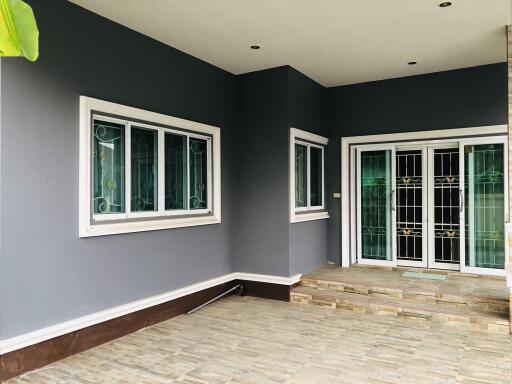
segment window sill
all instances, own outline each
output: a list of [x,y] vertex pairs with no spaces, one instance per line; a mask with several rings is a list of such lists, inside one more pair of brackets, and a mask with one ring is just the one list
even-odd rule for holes
[[328,219],[330,218],[328,212],[324,211],[320,212],[316,212],[306,213],[295,214],[293,218],[291,219],[291,223],[295,223],[302,222],[317,220]]
[[80,229],[79,235],[81,238],[99,236],[119,234],[141,232],[168,229],[197,226],[215,224],[221,223],[220,217],[209,215],[211,216],[188,217],[165,219],[140,222],[121,222],[106,224],[92,224]]

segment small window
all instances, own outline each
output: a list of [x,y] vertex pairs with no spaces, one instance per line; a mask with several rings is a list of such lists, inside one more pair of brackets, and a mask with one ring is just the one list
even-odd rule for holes
[[[81,130],[80,195],[80,236],[89,236],[196,225],[210,224],[220,222],[220,149],[218,128],[88,98],[81,98],[82,118]],[[125,110],[128,115],[119,115]]]
[[295,211],[322,210],[324,206],[323,201],[323,194],[324,190],[323,179],[324,160],[323,158],[324,148],[313,144],[296,141],[295,144]]
[[293,164],[291,171],[292,190],[291,197],[292,204],[291,209],[291,222],[312,220],[329,217],[325,210],[324,183],[324,149],[328,141],[326,138],[307,132],[296,129],[291,129],[291,164]]

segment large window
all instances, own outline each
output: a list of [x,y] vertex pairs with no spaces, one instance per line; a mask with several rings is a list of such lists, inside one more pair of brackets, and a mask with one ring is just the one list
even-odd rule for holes
[[89,236],[196,225],[209,224],[220,222],[220,137],[218,128],[89,98],[81,97],[81,137],[80,198],[81,202],[80,217],[80,236]]
[[291,167],[290,173],[291,175],[291,222],[328,218],[329,216],[325,210],[324,175],[324,149],[328,142],[326,138],[307,132],[291,128],[291,157],[290,161]]

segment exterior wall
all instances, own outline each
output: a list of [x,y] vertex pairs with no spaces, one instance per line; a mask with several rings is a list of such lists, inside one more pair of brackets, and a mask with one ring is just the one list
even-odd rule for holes
[[[328,137],[326,119],[327,106],[326,102],[327,90],[322,86],[293,68],[289,67],[288,80],[288,114],[289,126]],[[327,250],[327,219],[302,222],[290,224],[290,247],[289,251],[290,275],[310,272],[326,264],[329,257]],[[330,165],[325,158],[325,173],[327,176]],[[335,142],[328,145],[336,145]]]
[[[2,143],[0,157],[0,339],[8,338],[91,313],[235,271],[285,276],[312,271],[330,259],[340,262],[340,200],[331,198],[333,192],[340,192],[339,145],[341,136],[503,124],[507,121],[506,63],[434,74],[326,89],[290,67],[281,67],[247,74],[237,77],[110,21],[63,0],[53,0],[51,7],[43,0],[28,0],[36,13],[41,33],[41,57],[35,64],[19,59],[1,60],[0,138]],[[80,94],[222,127],[222,223],[216,225],[83,239],[78,238],[78,99]],[[331,136],[326,155],[326,198],[331,219],[289,224],[289,127]]]
[[[0,308],[1,338],[8,338],[91,313],[232,272],[233,268],[231,241],[235,170],[234,148],[237,113],[237,80],[235,76],[63,0],[53,1],[31,0],[31,4],[37,16],[41,39],[41,57],[35,64],[21,59],[2,59],[1,109],[2,139],[9,143],[1,151],[1,250]],[[221,127],[222,153],[222,223],[215,225],[82,239],[78,239],[78,191],[79,95],[85,95]]]
[[289,244],[288,207],[288,134],[286,129],[287,123],[287,66],[240,75],[240,127],[237,148],[237,197],[234,239],[234,253],[235,269],[240,272],[246,272],[289,276],[288,248]]
[[330,166],[327,189],[330,215],[328,234],[328,254],[339,263],[341,254],[340,200],[331,198],[333,192],[340,192],[340,137],[401,132],[419,131],[507,124],[507,63],[495,64],[430,74],[366,83],[332,88],[328,88],[329,118],[329,129],[331,142],[337,145],[330,145],[328,159]]
[[237,200],[234,247],[235,269],[240,272],[262,273],[289,276],[299,273],[307,273],[325,264],[327,260],[327,225],[326,220],[289,224],[289,134],[291,126],[322,135],[326,135],[326,117],[325,88],[289,66],[284,66],[267,70],[254,72],[240,76],[240,129],[238,137],[237,168]]

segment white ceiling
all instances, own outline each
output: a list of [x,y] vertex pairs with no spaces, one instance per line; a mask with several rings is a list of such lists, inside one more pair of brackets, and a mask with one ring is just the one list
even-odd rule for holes
[[[506,61],[505,25],[511,24],[511,0],[452,0],[453,6],[446,8],[439,8],[440,0],[150,0],[70,0],[101,15],[235,74],[284,65],[290,65],[326,86],[332,86],[425,73]],[[250,45],[261,45],[261,50],[250,50]],[[410,61],[418,61],[414,67],[406,64]]]

